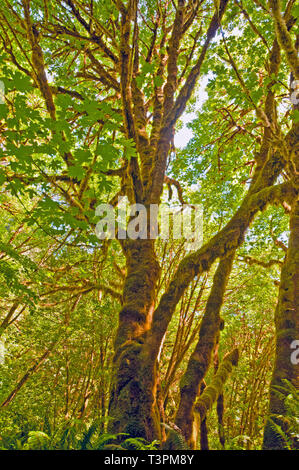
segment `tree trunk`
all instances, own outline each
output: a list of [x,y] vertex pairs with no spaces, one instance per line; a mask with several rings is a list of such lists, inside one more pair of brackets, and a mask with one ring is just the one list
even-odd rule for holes
[[220,313],[226,287],[232,267],[235,252],[220,261],[214,277],[213,284],[200,327],[198,341],[189,361],[186,372],[181,380],[180,389],[180,402],[175,423],[181,430],[186,440],[193,449],[196,444],[196,439],[193,435],[194,419],[193,407],[196,399],[199,393],[199,387],[207,372],[211,363],[212,355],[214,349],[219,335],[221,324]]
[[123,296],[124,304],[120,313],[118,330],[115,342],[114,371],[114,377],[109,408],[109,414],[113,419],[109,427],[112,432],[124,432],[136,437],[137,435],[151,441],[159,436],[159,421],[157,417],[157,408],[155,404],[156,390],[157,385],[156,381],[155,362],[149,360],[147,351],[145,347],[145,335],[150,327],[154,309],[156,284],[159,276],[160,270],[154,251],[154,240],[129,240],[123,248],[127,259],[127,275],[125,281]]
[[284,435],[289,439],[287,410],[285,404],[285,398],[289,393],[286,381],[288,381],[297,389],[299,389],[299,363],[292,356],[294,341],[299,340],[299,200],[293,206],[290,219],[290,234],[289,245],[282,269],[278,303],[276,308],[275,317],[276,341],[276,348],[274,368],[270,388],[270,393],[269,416],[265,427],[263,449],[285,449],[287,445],[286,441],[282,435],[276,430],[275,425],[281,427]]

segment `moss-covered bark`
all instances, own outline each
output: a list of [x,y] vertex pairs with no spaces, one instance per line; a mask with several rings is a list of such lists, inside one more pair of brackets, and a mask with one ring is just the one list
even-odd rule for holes
[[142,437],[149,441],[160,438],[160,418],[156,402],[156,393],[157,389],[156,376],[156,367],[152,368],[151,363],[146,356],[142,340],[133,340],[124,344],[122,348],[119,348],[115,357],[115,367],[114,380],[109,407],[109,414],[113,419],[110,424],[109,429],[114,432],[124,432],[130,434],[131,437]]
[[126,432],[133,436],[141,436],[150,440],[158,437],[159,427],[155,402],[156,390],[156,383],[155,364],[149,363],[144,346],[144,337],[151,324],[152,315],[154,308],[156,284],[159,276],[160,269],[155,254],[153,240],[131,240],[123,247],[127,260],[127,275],[125,281],[123,293],[123,305],[119,317],[119,325],[115,341],[114,372],[114,377],[109,408],[109,413],[113,420],[110,425],[110,429],[114,432]]
[[[136,42],[138,38],[138,28],[136,22],[134,32],[132,27],[137,9],[137,2],[133,1],[120,10],[121,15],[120,28],[121,33],[120,54],[116,61],[119,65],[120,77],[120,87],[125,136],[135,142],[139,158],[133,157],[126,165],[126,171],[122,178],[122,189],[132,203],[159,204],[162,193],[168,157],[176,122],[182,114],[193,91],[209,46],[220,25],[220,21],[225,11],[228,0],[221,0],[211,19],[203,46],[195,63],[178,94],[178,60],[180,53],[181,41],[196,17],[196,8],[191,15],[189,2],[178,0],[173,23],[170,31],[166,61],[161,53],[160,76],[165,75],[165,86],[155,90],[151,136],[147,133],[148,106],[142,92],[138,88],[136,78],[139,72],[138,49]],[[113,431],[128,432],[132,435],[151,439],[157,436],[159,418],[156,403],[156,360],[161,341],[160,335],[156,335],[154,344],[158,347],[154,350],[148,334],[151,327],[154,308],[155,289],[159,273],[159,267],[155,256],[153,240],[135,240],[123,242],[123,248],[127,263],[127,275],[125,281],[123,296],[123,306],[120,312],[118,330],[115,342],[114,375],[109,413],[113,420],[110,427]],[[131,48],[130,40],[136,41]],[[186,286],[182,285],[181,294]]]
[[160,269],[156,256],[154,246],[154,240],[128,240],[124,247],[124,251],[126,258],[126,268],[127,274],[124,282],[123,295],[123,305],[119,315],[119,325],[116,337],[115,344],[116,349],[121,346],[127,341],[141,336],[150,328],[154,307],[156,283],[159,277]]
[[[227,354],[220,365],[210,384],[205,388],[200,396],[197,400],[194,407],[195,419],[193,425],[193,429],[194,439],[197,435],[200,428],[204,433],[201,439],[201,446],[204,450],[208,448],[208,442],[206,424],[206,419],[207,413],[221,394],[222,394],[224,385],[228,378],[232,370],[232,368],[238,364],[239,354],[238,349],[234,349],[232,352]],[[178,448],[182,449],[191,447],[185,440],[181,429],[174,425],[174,430],[168,434],[168,438],[164,446],[165,449],[179,449],[175,446],[179,439],[185,445]],[[191,440],[192,448],[196,448],[194,444]]]
[[[230,259],[243,242],[245,234],[258,211],[264,210],[267,204],[289,196],[290,190],[288,183],[272,187],[285,164],[285,158],[281,149],[271,148],[271,138],[276,119],[274,95],[269,87],[265,108],[266,118],[273,127],[265,132],[251,187],[235,215],[227,225],[201,249],[188,255],[181,263],[168,288],[162,297],[158,306],[154,311],[155,288],[159,272],[152,241],[138,240],[123,244],[128,266],[123,295],[123,305],[119,318],[119,326],[115,343],[114,376],[109,412],[113,419],[111,429],[150,439],[158,437],[160,420],[156,400],[156,363],[162,340],[180,299],[194,277],[208,271],[216,259]],[[193,90],[210,43],[217,31],[228,2],[221,0],[211,20],[202,49],[183,86],[178,91],[178,52],[189,20],[186,22],[189,2],[179,1],[170,35],[167,55],[162,54],[159,72],[160,77],[165,73],[165,86],[155,90],[152,130],[149,136],[146,124],[147,111],[145,98],[138,90],[136,79],[138,72],[138,50],[129,46],[130,37],[136,39],[137,25],[134,32],[130,23],[136,12],[136,2],[129,2],[128,7],[120,9],[122,38],[119,58],[122,107],[126,137],[134,140],[139,158],[131,158],[122,181],[122,186],[130,201],[152,204],[159,204],[163,189],[167,160],[176,122],[184,110]],[[271,73],[275,75],[281,62],[277,41],[271,55]],[[189,416],[186,427],[192,427],[192,407],[186,405],[188,412],[178,413],[178,418],[183,422]],[[292,129],[286,136],[284,149],[291,147],[296,136]],[[192,388],[192,406],[198,393],[198,383]],[[217,319],[212,323],[217,332],[219,328]],[[182,403],[187,404],[188,386]],[[191,24],[196,15],[190,15]],[[213,349],[214,339],[208,348]],[[228,261],[220,261],[221,267]],[[210,311],[215,310],[212,301]],[[209,363],[209,352],[205,363]]]
[[285,399],[288,393],[286,380],[290,381],[299,390],[299,365],[291,357],[292,352],[291,345],[293,341],[299,339],[299,201],[294,204],[290,219],[290,234],[289,245],[284,264],[282,269],[278,303],[275,314],[276,346],[275,362],[274,367],[270,390],[270,395],[269,416],[265,428],[263,449],[285,449],[286,443],[282,436],[275,428],[275,424],[281,427],[286,437],[290,437],[288,434],[288,423],[287,410],[285,404]]
[[208,412],[221,394],[223,390],[224,385],[233,369],[233,366],[237,366],[239,358],[239,354],[238,349],[234,349],[233,351],[225,356],[211,382],[205,389],[202,394],[197,400],[194,406],[194,410],[195,414],[199,416],[202,421],[205,418]]
[[[207,425],[207,420],[206,418],[200,421],[200,450],[209,450],[208,428]],[[204,380],[201,384],[200,389],[200,390],[201,395],[206,387],[206,384]]]
[[299,79],[299,61],[297,52],[294,44],[293,44],[291,36],[288,30],[287,20],[282,16],[281,7],[281,2],[278,0],[269,0],[269,3],[273,17],[275,26],[276,34],[278,41],[280,45],[281,49],[285,51],[287,61],[296,79]]
[[232,267],[234,256],[234,252],[220,261],[214,277],[213,284],[200,327],[198,341],[189,361],[186,372],[183,377],[180,384],[180,402],[176,418],[176,425],[181,429],[186,440],[192,448],[196,443],[192,437],[193,423],[194,419],[193,412],[194,403],[198,395],[201,382],[209,368],[211,362],[212,356],[219,334],[221,322],[220,313],[226,287]]

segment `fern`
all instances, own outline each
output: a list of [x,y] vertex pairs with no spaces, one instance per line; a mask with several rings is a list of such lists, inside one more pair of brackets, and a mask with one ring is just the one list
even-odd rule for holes
[[84,432],[82,440],[79,441],[79,446],[81,450],[86,450],[90,444],[90,441],[92,437],[95,433],[97,429],[97,425],[94,423],[87,429],[88,430]]
[[105,434],[100,435],[94,446],[94,449],[97,450],[102,450],[106,449],[108,445],[114,445],[113,441],[117,441],[121,436],[129,436],[126,433],[112,434],[107,433]]
[[50,444],[50,437],[45,433],[41,431],[30,431],[28,434],[28,438],[26,443],[24,444],[23,449],[26,450],[45,450],[47,449],[49,444]]
[[[270,424],[274,428],[275,432],[279,435],[287,450],[291,450],[295,448],[299,448],[299,392],[292,383],[285,379],[283,379],[284,385],[285,386],[275,387],[275,392],[280,398],[284,400],[285,405],[286,409],[286,416],[276,415],[269,419]],[[287,434],[279,423],[286,420],[288,429]],[[275,418],[277,418],[279,422],[275,422]]]
[[148,443],[145,439],[141,438],[128,438],[123,442],[122,446],[124,449],[131,450],[157,450],[157,447],[159,443],[159,441],[153,441],[152,443]]
[[169,446],[170,444],[171,448],[171,449],[180,450],[190,450],[190,449],[186,442],[184,437],[177,427],[177,429],[176,429],[164,423],[162,423],[162,427],[163,425],[169,433],[167,441]]

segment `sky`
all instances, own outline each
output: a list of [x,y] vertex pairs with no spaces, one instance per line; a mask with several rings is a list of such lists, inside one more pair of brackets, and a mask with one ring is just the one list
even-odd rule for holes
[[194,109],[194,111],[190,112],[186,112],[182,115],[181,120],[183,123],[183,127],[176,132],[174,140],[176,148],[183,148],[186,146],[193,136],[193,131],[188,127],[188,123],[192,122],[196,118],[198,110],[199,110],[204,102],[207,98],[207,94],[205,90],[208,82],[209,78],[208,76],[204,76],[201,80],[196,96],[196,103]]

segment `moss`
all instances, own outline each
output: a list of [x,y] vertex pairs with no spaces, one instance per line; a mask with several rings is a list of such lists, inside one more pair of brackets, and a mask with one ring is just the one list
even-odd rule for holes
[[275,360],[272,378],[270,388],[270,393],[269,414],[264,433],[263,449],[284,449],[286,442],[282,437],[280,430],[281,428],[288,439],[288,431],[285,420],[287,412],[285,405],[285,399],[288,393],[283,382],[287,379],[295,388],[299,389],[299,368],[298,364],[293,364],[290,357],[291,351],[290,347],[291,343],[299,337],[299,225],[299,201],[293,204],[290,220],[290,237],[289,244],[284,264],[282,268],[278,302],[275,314],[275,330],[276,343]]
[[231,255],[225,258],[220,261],[214,277],[213,284],[206,307],[203,319],[200,327],[198,341],[189,361],[186,371],[180,382],[180,402],[175,422],[182,430],[188,443],[193,433],[193,406],[199,391],[199,386],[210,366],[213,351],[219,338],[220,331],[223,326],[223,321],[220,316],[220,312],[228,279],[231,271],[234,257],[234,251]]
[[238,365],[239,353],[237,348],[230,353],[226,356],[220,365],[210,385],[206,387],[202,394],[197,400],[194,406],[194,412],[200,415],[200,419],[203,420],[208,412],[221,394],[223,389],[223,387],[229,376],[232,370],[232,367]]
[[281,5],[279,0],[269,0],[269,2],[273,16],[275,25],[276,34],[280,47],[285,51],[287,60],[291,69],[293,72],[296,79],[299,79],[299,62],[297,52],[292,40],[291,36],[289,32],[285,21],[281,13]]

